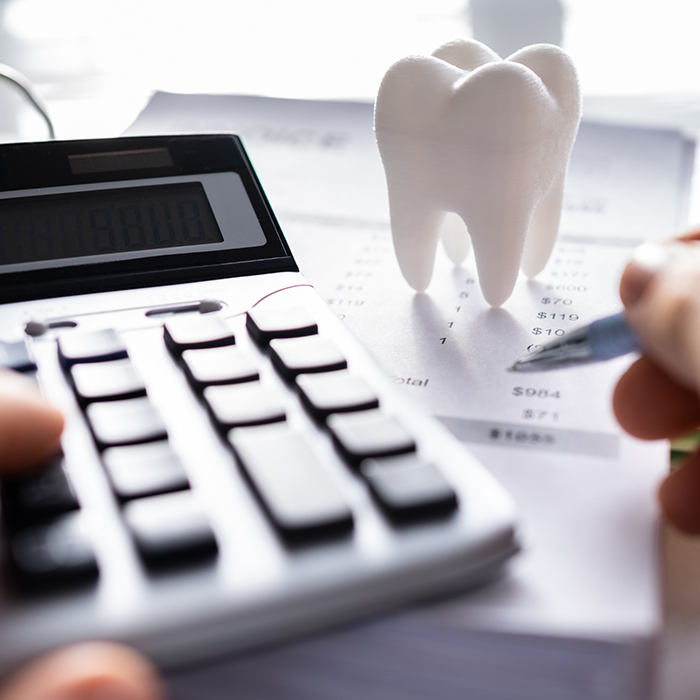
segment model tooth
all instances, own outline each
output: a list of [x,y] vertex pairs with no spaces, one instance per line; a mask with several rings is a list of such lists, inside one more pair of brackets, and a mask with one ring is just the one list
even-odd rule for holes
[[404,277],[419,292],[427,288],[432,276],[437,240],[441,235],[450,260],[459,265],[473,245],[480,283],[485,299],[495,307],[509,298],[521,267],[530,278],[540,272],[549,258],[559,227],[566,170],[580,119],[581,103],[578,81],[573,63],[560,48],[547,45],[530,46],[503,60],[487,47],[475,41],[454,41],[440,47],[429,57],[413,56],[400,60],[389,69],[380,86],[375,107],[375,132],[386,174],[395,251]]

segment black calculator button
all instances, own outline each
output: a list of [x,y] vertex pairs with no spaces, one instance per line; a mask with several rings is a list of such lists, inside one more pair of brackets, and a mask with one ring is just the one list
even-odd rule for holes
[[249,426],[284,421],[286,417],[285,407],[275,391],[262,385],[258,382],[224,386],[215,386],[207,387],[204,391],[204,398],[212,418],[221,431],[234,427]]
[[457,497],[451,486],[435,466],[422,460],[415,453],[390,458],[365,460],[361,465],[360,472],[368,483],[372,492],[391,519],[398,521],[415,520],[446,515],[457,509]]
[[318,333],[318,326],[308,310],[300,306],[281,309],[271,308],[252,308],[247,315],[246,326],[249,333],[259,345],[266,346],[273,338],[287,338],[314,335]]
[[216,538],[202,509],[190,491],[185,491],[131,501],[124,506],[124,518],[131,532],[139,552],[145,562],[150,565],[184,564],[193,559],[208,558],[215,555],[218,550]]
[[90,363],[127,358],[127,351],[120,337],[114,329],[102,329],[104,330],[87,332],[75,331],[66,332],[58,338],[58,349],[60,362],[66,369],[77,363]]
[[176,356],[180,356],[185,350],[221,347],[235,345],[235,336],[230,328],[221,317],[214,315],[189,314],[173,318],[164,325],[164,340],[169,350]]
[[226,347],[199,350],[188,350],[183,353],[182,357],[184,364],[185,373],[192,387],[198,391],[202,391],[208,385],[224,385],[252,381],[260,378],[254,356],[238,347]]
[[35,588],[82,582],[96,578],[99,573],[93,549],[85,530],[80,513],[73,513],[49,523],[27,527],[14,533],[10,540],[9,552],[13,569],[23,586]]
[[299,388],[302,403],[312,416],[320,422],[325,420],[330,413],[347,412],[377,408],[379,404],[378,398],[362,377],[352,374],[346,370],[331,372],[316,374],[303,374],[298,376],[296,381]]
[[80,403],[85,404],[94,401],[99,401],[134,398],[146,395],[146,389],[144,384],[129,359],[125,359],[96,363],[74,365],[71,369],[71,377],[76,395]]
[[109,448],[103,452],[102,459],[114,491],[120,500],[124,501],[188,489],[190,485],[186,474],[179,459],[172,449],[168,441],[162,440],[143,444]]
[[335,344],[331,341],[318,336],[302,338],[275,339],[270,342],[271,358],[275,367],[284,378],[291,381],[298,375],[302,373],[313,373],[339,370],[347,367],[347,361]]
[[282,534],[293,539],[305,537],[347,532],[353,525],[352,514],[340,491],[302,435],[283,426],[267,426],[262,428],[238,429],[231,431],[229,438],[237,457],[272,521]]
[[58,457],[46,468],[39,472],[25,477],[5,480],[1,488],[3,518],[7,527],[11,529],[52,519],[59,515],[78,509],[79,505],[68,477],[64,471],[64,457]]
[[103,449],[108,447],[142,443],[164,439],[167,437],[167,432],[160,416],[147,397],[108,402],[92,403],[86,409],[86,414],[96,442],[99,448]]
[[416,448],[415,442],[410,435],[394,417],[375,409],[362,412],[330,415],[327,421],[334,443],[341,454],[351,465],[358,466],[365,458],[390,456],[414,452]]

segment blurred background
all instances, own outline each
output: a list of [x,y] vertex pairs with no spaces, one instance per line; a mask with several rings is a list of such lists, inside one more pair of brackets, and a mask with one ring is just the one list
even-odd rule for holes
[[[475,36],[505,56],[523,46],[539,42],[559,43],[571,54],[579,70],[589,118],[679,126],[694,132],[700,130],[700,75],[697,56],[700,3],[690,0],[354,0],[11,0],[0,0],[0,60],[26,75],[46,99],[60,139],[117,135],[131,123],[154,91],[256,94],[286,97],[372,100],[384,71],[395,60],[410,53],[428,53],[451,38]],[[45,138],[45,125],[9,83],[0,82],[0,140]]]

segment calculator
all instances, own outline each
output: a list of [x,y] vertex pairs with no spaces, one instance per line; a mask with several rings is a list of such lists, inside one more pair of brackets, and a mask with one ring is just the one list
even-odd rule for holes
[[0,364],[34,376],[46,398],[62,410],[66,420],[61,454],[42,471],[0,484],[2,541],[0,560],[0,674],[58,645],[89,639],[109,639],[133,645],[165,668],[250,649],[491,580],[517,550],[514,506],[502,487],[442,425],[419,409],[375,362],[301,274],[238,137],[207,134],[0,145]]

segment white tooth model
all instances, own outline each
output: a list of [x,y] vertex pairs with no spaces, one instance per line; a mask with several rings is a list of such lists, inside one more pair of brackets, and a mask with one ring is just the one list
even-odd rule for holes
[[471,237],[482,293],[493,307],[505,303],[514,288],[520,264],[527,277],[533,277],[544,268],[555,242],[560,219],[566,170],[580,120],[581,100],[576,70],[570,58],[555,45],[537,45],[525,48],[504,60],[478,41],[458,40],[442,45],[430,57],[408,56],[390,67],[381,83],[375,105],[375,133],[386,174],[395,251],[404,277],[418,292],[426,289],[431,279],[439,234],[452,262],[460,264],[468,252]]

